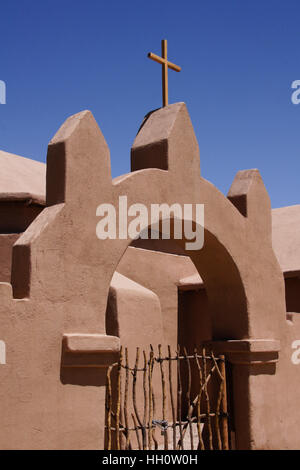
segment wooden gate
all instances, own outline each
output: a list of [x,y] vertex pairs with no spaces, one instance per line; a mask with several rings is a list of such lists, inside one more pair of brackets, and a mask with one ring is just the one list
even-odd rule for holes
[[184,347],[181,353],[180,347],[173,356],[169,345],[165,355],[159,344],[157,356],[151,345],[149,353],[137,349],[133,358],[128,349],[121,350],[119,362],[110,366],[107,373],[106,404],[105,449],[129,450],[139,449],[143,450],[160,449],[184,450],[182,449],[201,450],[210,449],[229,450],[225,362],[224,355],[217,356],[203,348],[194,350],[193,354],[188,353]]

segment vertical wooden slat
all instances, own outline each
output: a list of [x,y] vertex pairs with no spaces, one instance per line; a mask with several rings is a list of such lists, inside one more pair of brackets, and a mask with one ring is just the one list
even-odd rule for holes
[[134,425],[134,427],[136,434],[138,446],[138,449],[141,450],[141,446],[140,437],[139,435],[137,422],[135,417],[133,413],[131,414]]
[[218,447],[219,450],[222,450],[222,442],[220,430],[220,418],[219,420],[221,402],[223,394],[223,387],[224,383],[222,374],[221,373],[216,359],[214,355],[213,351],[211,351],[211,356],[214,363],[215,369],[217,373],[219,380],[219,388],[216,407],[215,416],[215,423],[216,435]]
[[210,450],[213,450],[212,430],[211,423],[210,408],[210,404],[209,395],[207,389],[207,370],[206,351],[204,347],[202,351],[203,359],[203,366],[204,386],[204,391],[206,403],[207,424],[208,428],[209,438],[209,446]]
[[116,442],[117,450],[120,450],[120,429],[119,431],[120,425],[120,417],[121,397],[121,368],[123,356],[122,351],[122,346],[120,349],[120,356],[118,364],[117,373],[117,398],[116,419]]
[[171,403],[172,413],[173,427],[172,425],[173,433],[173,450],[176,450],[176,418],[175,407],[173,390],[172,381],[172,369],[171,350],[170,345],[168,345],[168,349],[169,367],[169,383],[170,399]]
[[183,434],[182,425],[182,419],[181,415],[182,409],[182,385],[181,381],[180,360],[180,347],[178,344],[177,359],[177,365],[178,385],[178,389],[177,396],[178,394],[177,402],[179,429],[180,434],[180,438],[179,442],[176,449],[180,449],[184,450]]
[[[155,419],[156,411],[156,410],[155,390],[152,385],[152,402],[153,406],[152,411],[152,419]],[[154,443],[154,447],[156,451],[158,448],[158,443],[155,434],[155,430],[156,430],[155,426],[152,426],[152,430],[151,431],[152,435],[152,439]],[[152,352],[151,369],[152,379],[153,377],[153,370],[155,362],[154,351],[152,346],[150,343],[150,348]]]
[[149,393],[149,408],[148,429],[148,447],[150,451],[152,448],[152,429],[153,409],[153,402],[152,381],[152,367],[153,355],[154,357],[152,346],[150,352],[150,357],[148,369],[148,379],[149,387],[148,385]]
[[224,355],[220,355],[220,370],[223,377],[223,394],[221,403],[222,419],[222,423],[221,430],[222,432],[223,450],[229,450],[228,428],[228,423],[227,412],[228,414],[227,405],[227,397],[226,376],[225,359]]
[[197,405],[197,426],[199,442],[200,446],[200,450],[204,450],[205,448],[202,436],[201,425],[201,402],[202,396],[203,382],[201,366],[199,362],[197,349],[195,347],[194,355],[195,353],[195,360],[197,365],[199,376],[199,389]]
[[144,404],[143,423],[143,432],[144,438],[143,436],[143,441],[145,444],[145,449],[147,449],[146,429],[147,410],[148,406],[148,402],[147,385],[147,360],[146,353],[147,352],[143,351],[144,362],[143,379],[143,384],[144,400]]
[[187,417],[190,434],[191,451],[192,450],[194,450],[193,437],[193,432],[191,419],[192,417],[192,413],[193,409],[191,405],[191,379],[192,381],[191,375],[191,371],[190,360],[189,360],[186,348],[184,346],[184,356],[188,371],[188,386],[186,396],[188,408],[188,412]]
[[[152,385],[152,404],[153,408],[152,409],[152,416],[154,417],[156,413],[156,403],[154,390]],[[152,379],[153,377],[153,370],[155,362],[155,360],[153,347],[150,343],[151,357],[151,369]],[[154,431],[154,426],[153,429]]]
[[145,428],[143,428],[143,425],[141,420],[139,414],[136,401],[136,395],[137,375],[137,371],[139,363],[139,349],[137,346],[136,353],[136,359],[133,374],[133,405],[135,413],[138,423],[141,428],[142,432],[143,446],[143,450],[147,449],[146,448],[146,443]]
[[126,430],[126,450],[128,450],[130,445],[130,435],[128,417],[128,399],[129,379],[129,370],[128,353],[128,349],[126,346],[125,351],[125,365],[126,369],[125,378],[124,402],[124,419]]
[[112,397],[111,376],[111,372],[114,366],[115,365],[111,365],[108,369],[107,374],[107,408],[108,406],[107,413],[107,429],[108,437],[107,450],[111,450],[112,441],[111,432],[112,434],[111,425],[112,403]]
[[[162,355],[161,344],[158,345],[159,357],[159,361],[161,374],[162,390],[162,417],[165,422],[166,419],[166,388],[164,371],[163,364]],[[164,435],[164,450],[168,450],[168,429],[167,429],[163,431]]]
[[221,380],[219,387],[219,389],[217,401],[215,416],[215,425],[217,438],[218,448],[220,450],[222,450],[222,442],[221,438],[219,418],[220,410],[221,403],[223,394],[223,380]]

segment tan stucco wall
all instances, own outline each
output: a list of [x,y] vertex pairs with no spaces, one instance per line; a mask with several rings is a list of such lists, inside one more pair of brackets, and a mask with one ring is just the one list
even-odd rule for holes
[[[108,295],[114,273],[118,271],[151,292],[160,302],[165,341],[175,344],[177,333],[174,327],[177,291],[175,270],[180,269],[180,278],[192,275],[195,266],[204,282],[211,319],[213,345],[217,348],[217,340],[223,341],[222,347],[234,370],[234,415],[238,448],[268,448],[295,447],[300,445],[298,434],[300,415],[295,411],[299,396],[300,365],[291,364],[291,341],[300,337],[298,319],[291,326],[286,320],[284,278],[272,247],[271,214],[270,200],[258,170],[248,170],[237,174],[227,198],[200,175],[198,146],[185,104],[177,103],[152,113],[142,127],[132,148],[132,167],[141,169],[113,180],[110,174],[110,160],[107,145],[91,113],[85,111],[69,118],[50,142],[48,150],[46,207],[14,244],[12,260],[12,284],[0,283],[0,312],[1,338],[7,345],[7,364],[0,366],[0,448],[81,449],[98,448],[103,445],[105,377],[107,363],[101,348],[93,352],[93,364],[88,351],[83,351],[86,363],[78,367],[76,354],[69,351],[67,364],[63,340],[64,334],[84,334],[106,335]],[[99,240],[96,236],[96,209],[101,202],[109,202],[118,207],[118,197],[127,194],[129,205],[138,201],[149,208],[151,203],[201,203],[205,205],[205,240],[202,250],[189,253],[194,264],[180,257],[142,250],[131,258],[131,239]],[[160,158],[164,158],[164,170],[150,167]],[[150,269],[157,273],[157,278],[147,276]],[[123,318],[127,302],[122,306]],[[279,341],[282,347],[278,359]]]
[[11,279],[11,274],[12,252],[12,248],[14,244],[19,237],[19,234],[0,234],[0,282],[6,282],[10,283]]
[[178,317],[178,289],[177,285],[181,278],[188,276],[195,272],[195,267],[189,258],[185,256],[181,256],[137,248],[129,247],[121,260],[117,268],[118,272],[124,275],[146,287],[157,295],[160,301],[162,313],[164,343],[171,346],[175,349],[178,343],[178,335],[177,331]]

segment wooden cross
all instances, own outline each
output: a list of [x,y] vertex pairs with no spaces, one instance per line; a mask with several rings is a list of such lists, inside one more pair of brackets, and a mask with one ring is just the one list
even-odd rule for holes
[[167,40],[162,40],[161,44],[162,48],[162,57],[159,56],[153,53],[152,52],[148,53],[148,57],[153,60],[161,64],[162,66],[162,89],[163,103],[163,107],[168,106],[168,68],[169,68],[177,72],[181,72],[181,67],[178,66],[172,63],[167,60]]

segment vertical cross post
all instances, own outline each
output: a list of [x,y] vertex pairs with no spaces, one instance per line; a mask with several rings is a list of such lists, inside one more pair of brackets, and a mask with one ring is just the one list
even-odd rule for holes
[[164,62],[162,65],[162,93],[163,107],[168,106],[168,73],[167,52],[167,40],[163,39],[161,42],[161,48],[162,58],[166,60]]

